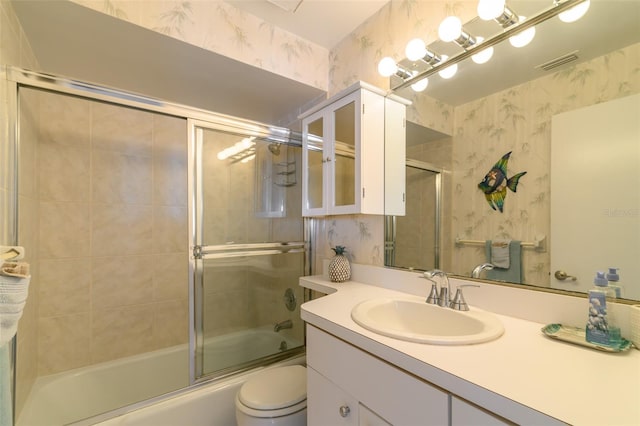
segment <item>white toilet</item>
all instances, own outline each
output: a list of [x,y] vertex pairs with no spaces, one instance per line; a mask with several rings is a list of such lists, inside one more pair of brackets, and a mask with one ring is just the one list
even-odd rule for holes
[[306,367],[299,365],[268,369],[256,375],[244,383],[236,396],[236,421],[238,426],[262,426],[266,425],[287,426],[306,426],[307,401],[306,396]]

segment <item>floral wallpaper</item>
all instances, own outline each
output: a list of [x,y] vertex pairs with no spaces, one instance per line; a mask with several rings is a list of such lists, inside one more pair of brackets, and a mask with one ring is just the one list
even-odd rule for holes
[[164,1],[156,0],[71,0],[81,5],[112,16],[245,63],[324,90],[328,88],[328,53],[327,49],[268,23],[221,0]]

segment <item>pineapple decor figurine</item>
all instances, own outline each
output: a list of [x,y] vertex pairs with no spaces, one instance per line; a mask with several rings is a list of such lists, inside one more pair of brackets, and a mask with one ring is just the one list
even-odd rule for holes
[[343,246],[337,246],[331,249],[335,252],[335,256],[331,260],[328,267],[328,271],[329,277],[331,282],[343,282],[349,280],[351,275],[351,271],[350,264],[347,258],[344,254],[346,252],[346,248]]

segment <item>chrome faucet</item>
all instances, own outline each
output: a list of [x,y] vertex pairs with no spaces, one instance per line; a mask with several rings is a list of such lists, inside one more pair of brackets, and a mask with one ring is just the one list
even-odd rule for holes
[[480,278],[480,275],[483,270],[490,270],[494,269],[494,265],[490,263],[484,263],[475,267],[472,272],[471,277],[474,278]]
[[275,324],[274,327],[274,332],[278,332],[283,329],[291,329],[293,326],[293,324],[291,320],[286,320]]
[[[432,270],[424,272],[422,276],[423,277],[434,283],[431,290],[430,294],[426,301],[428,303],[433,304],[437,304],[443,307],[449,307],[450,287],[448,277],[446,273],[437,269]],[[437,276],[443,277],[446,287],[441,284],[438,292],[436,281],[432,279]]]

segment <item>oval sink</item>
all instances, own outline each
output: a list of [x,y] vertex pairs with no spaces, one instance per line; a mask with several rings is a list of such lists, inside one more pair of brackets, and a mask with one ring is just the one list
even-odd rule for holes
[[361,302],[352,309],[351,316],[356,323],[369,330],[382,335],[408,341],[440,345],[460,345],[480,343],[496,339],[504,333],[504,327],[498,318],[489,312],[474,310],[464,312],[412,300],[378,298]]

